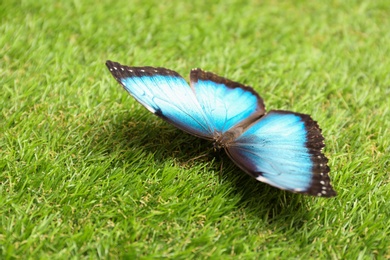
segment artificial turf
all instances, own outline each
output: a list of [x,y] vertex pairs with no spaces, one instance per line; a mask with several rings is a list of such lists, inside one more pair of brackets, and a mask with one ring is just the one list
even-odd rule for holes
[[[175,259],[222,258],[246,259],[265,258],[351,259],[390,258],[390,186],[389,182],[390,124],[390,20],[389,16],[390,4],[387,0],[369,1],[144,1],[63,1],[3,0],[0,4],[0,170],[0,259],[18,259],[171,258]],[[223,153],[214,153],[212,144],[184,133],[151,114],[120,88],[103,64],[108,59],[132,66],[161,66],[176,70],[186,78],[191,68],[199,67],[253,87],[262,96],[268,109],[284,109],[310,114],[320,125],[326,140],[325,154],[329,157],[330,175],[338,196],[330,199],[318,198],[285,192],[256,181],[238,169]]]

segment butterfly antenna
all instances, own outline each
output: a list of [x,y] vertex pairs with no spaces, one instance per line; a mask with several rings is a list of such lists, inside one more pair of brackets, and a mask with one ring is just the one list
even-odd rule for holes
[[186,160],[186,164],[191,163],[196,160],[198,160],[198,159],[203,157],[207,157],[208,155],[209,154],[205,153],[203,154],[202,154],[198,156],[192,158],[187,161]]
[[222,174],[223,168],[223,160],[221,160],[221,162],[219,174],[220,183],[222,183],[222,179],[223,173]]

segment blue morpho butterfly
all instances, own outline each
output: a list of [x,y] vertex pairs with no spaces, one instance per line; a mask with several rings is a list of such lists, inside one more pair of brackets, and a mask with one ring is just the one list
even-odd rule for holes
[[317,123],[309,115],[279,110],[275,110],[265,113],[265,107],[262,99],[252,88],[205,71],[197,68],[192,70],[190,74],[190,85],[176,72],[165,68],[153,67],[129,67],[107,60],[106,65],[117,81],[140,103],[153,113],[182,130],[198,137],[213,141],[216,147],[225,149],[230,158],[244,171],[259,181],[267,183],[280,189],[317,196],[330,197],[337,195],[330,184],[328,160],[321,151],[324,146],[324,139]]

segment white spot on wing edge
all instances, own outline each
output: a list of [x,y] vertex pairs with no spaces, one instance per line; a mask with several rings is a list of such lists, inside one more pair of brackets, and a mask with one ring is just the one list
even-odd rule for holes
[[[272,186],[276,187],[280,189],[286,189],[282,187],[281,186],[274,183],[260,175],[259,176],[255,178],[255,179],[264,183],[266,183]],[[294,192],[302,192],[306,190],[302,188],[301,188],[297,188],[292,190]]]
[[257,177],[256,176],[256,180],[269,184],[273,185],[272,184],[268,179],[267,179],[260,175]]
[[152,107],[147,104],[140,102],[147,110],[154,114],[156,113],[156,110]]
[[148,110],[154,114],[156,113],[156,110],[153,108],[149,106],[145,106]]
[[156,112],[156,110],[152,107],[145,103],[139,102],[148,109],[151,113],[155,114]]

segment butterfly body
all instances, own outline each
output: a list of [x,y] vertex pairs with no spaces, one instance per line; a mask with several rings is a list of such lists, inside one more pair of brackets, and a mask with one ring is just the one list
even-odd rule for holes
[[322,152],[324,138],[318,125],[309,115],[301,114],[288,111],[274,110],[266,113],[263,100],[252,88],[205,71],[194,69],[190,71],[190,85],[176,72],[165,68],[143,67],[127,67],[111,61],[107,61],[106,65],[115,78],[134,98],[151,112],[182,130],[198,137],[209,140],[214,142],[214,147],[224,149],[232,160],[244,171],[258,180],[279,188],[295,192],[318,196],[330,197],[336,195],[330,184],[328,173],[327,159]]

